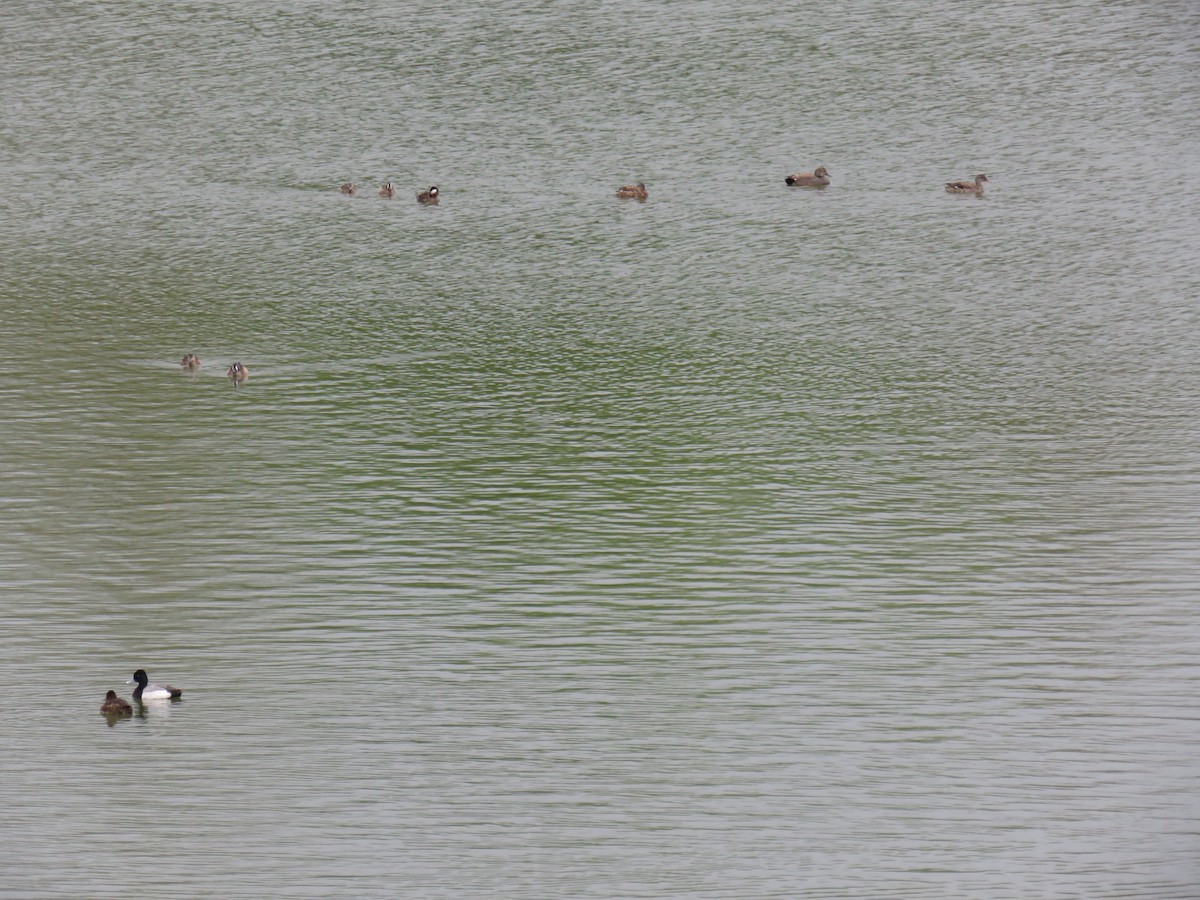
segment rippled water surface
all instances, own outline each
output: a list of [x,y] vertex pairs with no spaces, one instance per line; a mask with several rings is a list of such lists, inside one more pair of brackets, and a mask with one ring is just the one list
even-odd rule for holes
[[[0,896],[23,897],[795,898],[1183,898],[1200,896],[1200,448],[1200,196],[1200,12],[1193,2],[950,3],[759,6],[727,2],[473,3],[7,2],[0,16],[0,734]],[[109,724],[97,706],[139,666],[185,695]],[[824,164],[834,179],[825,190],[788,189],[782,177]],[[984,198],[947,196],[941,184],[983,172],[992,179]],[[648,202],[617,201],[616,186],[645,181]],[[251,371],[240,390],[223,373],[237,359]],[[420,207],[413,195],[437,183],[441,205]],[[205,361],[193,376],[177,363],[190,350]]]

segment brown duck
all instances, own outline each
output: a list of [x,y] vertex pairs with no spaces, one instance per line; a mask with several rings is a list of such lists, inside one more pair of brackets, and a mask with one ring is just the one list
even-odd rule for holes
[[790,186],[802,186],[823,187],[829,185],[831,180],[826,168],[822,166],[811,172],[793,174],[785,177],[785,183]]
[[946,183],[945,188],[946,192],[954,194],[971,194],[982,195],[984,192],[983,183],[990,181],[985,174],[977,174],[973,182],[965,181],[958,181]]
[[133,711],[132,705],[127,701],[117,695],[115,691],[109,690],[104,701],[100,707],[100,711],[107,716],[121,716],[132,715]]

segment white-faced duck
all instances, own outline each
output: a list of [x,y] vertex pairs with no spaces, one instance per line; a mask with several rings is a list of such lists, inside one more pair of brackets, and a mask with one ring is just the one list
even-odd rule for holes
[[138,669],[134,674],[131,683],[138,684],[133,693],[133,700],[138,701],[168,699],[178,699],[182,693],[182,689],[175,688],[168,685],[149,684],[147,673],[142,669]]
[[234,362],[227,370],[226,375],[236,384],[242,384],[247,378],[249,373],[247,368],[240,362]]
[[132,715],[133,711],[132,705],[127,701],[117,695],[115,691],[109,690],[104,701],[100,707],[100,711],[107,716],[121,716]]
[[422,204],[429,205],[438,205],[440,193],[439,189],[436,185],[430,187],[428,190],[417,193],[417,201]]
[[817,168],[812,172],[799,173],[786,176],[784,180],[787,185],[796,186],[823,187],[829,185],[831,180],[826,168],[822,166]]
[[647,200],[648,192],[644,183],[639,183],[635,185],[625,185],[620,187],[616,192],[616,196],[623,199],[635,199],[641,201]]
[[975,175],[974,182],[968,181],[958,181],[946,183],[945,188],[946,192],[954,194],[967,194],[984,195],[983,183],[989,182],[988,177],[984,174]]
[[385,182],[379,187],[378,195],[382,198],[394,198],[396,194],[396,190],[394,186],[391,182]]

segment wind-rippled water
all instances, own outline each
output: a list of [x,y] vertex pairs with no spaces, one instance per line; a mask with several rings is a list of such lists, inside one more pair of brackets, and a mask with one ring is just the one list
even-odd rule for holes
[[[21,897],[1193,897],[1200,894],[1200,738],[1198,234],[1200,15],[1192,2],[1103,2],[752,7],[727,2],[502,4],[9,2],[0,15],[0,484],[1,896]],[[140,666],[186,693],[110,726],[96,710]],[[824,164],[834,179],[826,190],[787,189],[782,177]],[[984,198],[946,196],[943,181],[990,175]],[[615,200],[615,187],[642,180],[646,203]],[[252,373],[238,390],[222,374],[237,359]],[[421,208],[414,193],[437,183],[442,204]],[[177,362],[194,349],[206,364],[191,376]]]

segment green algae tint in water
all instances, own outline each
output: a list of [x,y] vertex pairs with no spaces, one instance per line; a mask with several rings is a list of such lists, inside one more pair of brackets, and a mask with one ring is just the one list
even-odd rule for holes
[[[757,11],[727,3],[390,6],[376,3],[48,4],[7,3],[0,56],[0,686],[9,703],[0,746],[0,799],[6,824],[1,893],[22,897],[979,897],[1185,897],[1197,893],[1197,507],[1197,204],[1196,11],[1189,3],[805,6]],[[98,703],[137,669],[185,689],[184,699],[108,727]],[[825,164],[833,178],[825,190],[788,189],[783,176]],[[984,172],[984,198],[947,196],[942,184]],[[644,180],[647,202],[618,201],[616,187]],[[236,359],[251,371],[239,389],[223,373]],[[178,362],[194,350],[205,364],[191,375]],[[414,198],[437,183],[437,208]]]

